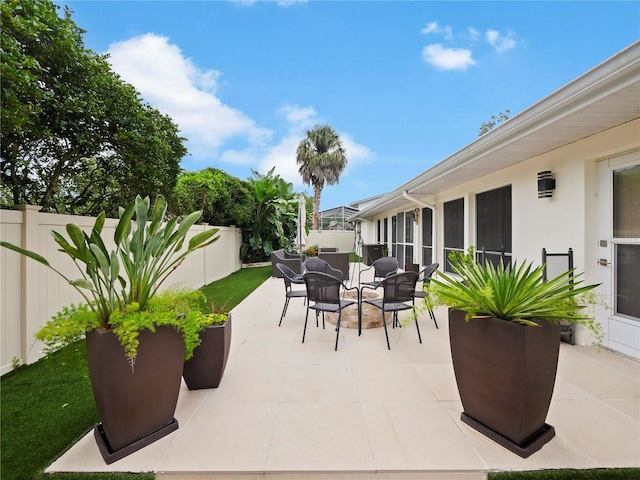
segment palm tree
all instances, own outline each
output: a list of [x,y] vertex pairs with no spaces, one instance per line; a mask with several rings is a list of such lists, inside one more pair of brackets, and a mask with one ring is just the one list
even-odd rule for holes
[[347,163],[346,153],[339,135],[328,125],[315,125],[313,129],[308,130],[305,137],[298,146],[296,160],[304,183],[314,187],[313,214],[313,229],[318,229],[318,216],[321,193],[324,186],[336,184]]

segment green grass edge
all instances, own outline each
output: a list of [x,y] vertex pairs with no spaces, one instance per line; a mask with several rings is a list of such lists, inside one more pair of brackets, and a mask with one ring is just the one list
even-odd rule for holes
[[640,468],[597,468],[595,469],[562,469],[550,470],[516,471],[490,472],[488,476],[488,480],[640,480]]

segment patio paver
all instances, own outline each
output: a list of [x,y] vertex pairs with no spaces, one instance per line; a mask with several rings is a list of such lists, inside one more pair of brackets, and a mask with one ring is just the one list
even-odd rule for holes
[[603,349],[562,344],[557,381],[547,422],[556,428],[556,438],[525,460],[485,438],[460,421],[461,406],[450,359],[446,310],[436,310],[439,330],[425,313],[419,319],[423,342],[419,344],[413,321],[403,329],[390,329],[391,351],[387,350],[383,329],[365,329],[359,338],[356,329],[341,328],[338,352],[334,352],[335,331],[331,323],[317,329],[311,315],[304,345],[301,340],[305,309],[302,302],[293,300],[281,327],[277,326],[284,300],[283,280],[271,278],[234,309],[232,348],[226,371],[218,389],[189,391],[183,383],[176,415],[181,428],[163,439],[111,465],[104,465],[91,431],[46,470],[50,471],[155,471],[157,479],[289,479],[326,480],[336,478],[388,480],[400,478],[413,479],[481,480],[492,470],[526,470],[556,468],[640,467],[640,363]]

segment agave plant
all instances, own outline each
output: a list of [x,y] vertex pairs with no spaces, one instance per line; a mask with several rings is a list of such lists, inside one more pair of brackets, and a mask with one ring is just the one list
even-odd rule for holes
[[191,213],[180,222],[176,217],[164,223],[167,206],[164,197],[158,196],[152,208],[148,197],[144,198],[138,197],[119,211],[119,219],[113,238],[115,249],[108,250],[102,237],[105,216],[104,212],[97,217],[90,234],[85,233],[78,225],[71,223],[66,226],[67,239],[60,233],[53,231],[52,236],[62,251],[72,259],[80,272],[80,278],[70,279],[54,267],[41,255],[2,241],[0,245],[33,259],[55,271],[80,293],[86,302],[84,309],[92,311],[99,327],[111,329],[111,317],[115,312],[144,311],[162,283],[182,262],[185,257],[197,249],[210,245],[217,240],[217,229],[206,230],[193,236],[185,246],[186,238],[189,230],[201,216],[201,211]]
[[564,273],[549,281],[544,281],[544,266],[534,268],[532,264],[521,264],[505,265],[501,261],[496,268],[490,261],[485,266],[459,258],[451,258],[451,264],[453,271],[462,278],[460,280],[440,272],[437,278],[432,278],[429,287],[429,300],[432,304],[442,304],[466,312],[466,318],[493,317],[530,326],[538,326],[541,319],[554,323],[563,321],[583,324],[592,330],[597,330],[592,318],[580,312],[585,307],[580,300],[588,299],[588,295],[597,285],[580,286],[583,282],[573,270]]

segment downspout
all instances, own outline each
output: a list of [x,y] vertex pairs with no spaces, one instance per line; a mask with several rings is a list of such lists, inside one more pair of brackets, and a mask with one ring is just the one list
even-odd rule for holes
[[432,210],[436,210],[436,206],[431,204],[426,203],[409,194],[408,190],[404,189],[402,193],[403,197],[408,200],[413,202],[423,207],[429,208]]
[[[436,210],[436,205],[429,204],[420,200],[413,196],[409,194],[408,190],[404,189],[402,193],[403,197],[408,200],[422,207],[431,209],[434,213],[433,218],[433,223],[432,227],[435,227],[435,225],[437,218],[435,214]],[[437,245],[436,247],[437,239],[437,235],[435,235],[435,228],[432,228],[433,233],[432,242],[432,248],[433,252],[432,259],[432,263],[435,259],[437,254]]]

